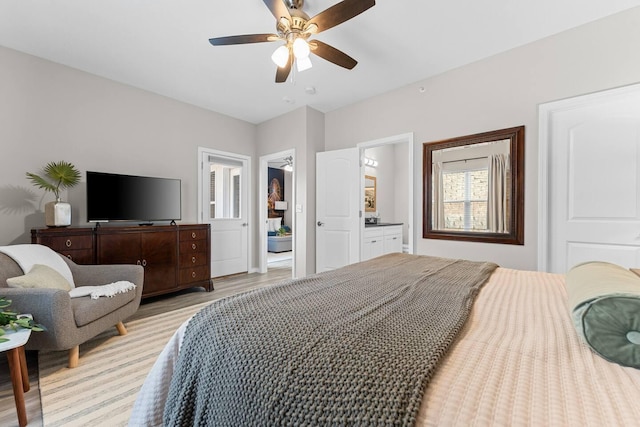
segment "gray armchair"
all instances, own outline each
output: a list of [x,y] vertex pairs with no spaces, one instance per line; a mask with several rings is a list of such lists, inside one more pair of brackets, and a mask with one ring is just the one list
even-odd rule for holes
[[32,333],[26,346],[27,350],[69,350],[69,368],[75,368],[79,362],[79,345],[115,325],[120,335],[127,334],[123,321],[136,312],[141,300],[143,284],[143,267],[136,265],[79,265],[61,256],[70,267],[76,287],[91,285],[100,285],[123,280],[133,282],[136,286],[135,291],[124,292],[111,297],[92,299],[89,296],[71,299],[67,291],[56,289],[38,288],[34,289],[8,288],[6,279],[25,274],[18,264],[7,255],[0,253],[0,296],[4,296],[12,301],[10,308],[20,313],[31,313],[35,321],[45,326],[48,331]]

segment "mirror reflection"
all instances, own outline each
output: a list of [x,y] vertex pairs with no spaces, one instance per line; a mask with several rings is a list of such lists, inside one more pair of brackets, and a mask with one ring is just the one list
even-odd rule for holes
[[523,244],[522,215],[523,177],[522,173],[523,157],[524,126],[424,144],[425,162],[425,199],[424,238],[485,241],[501,243]]
[[376,196],[377,184],[375,176],[365,175],[365,212],[376,212]]
[[211,156],[210,160],[209,205],[210,219],[235,219],[240,218],[240,194],[241,188],[240,181],[242,169],[242,163],[233,159],[221,158]]

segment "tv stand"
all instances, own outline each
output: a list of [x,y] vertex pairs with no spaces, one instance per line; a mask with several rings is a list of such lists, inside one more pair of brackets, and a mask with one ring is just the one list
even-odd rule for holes
[[159,225],[151,227],[129,226],[116,226],[88,228],[71,227],[31,229],[32,243],[39,243],[51,248],[79,264],[137,264],[144,266],[143,298],[172,292],[193,287],[202,287],[208,291],[213,290],[210,271],[210,253],[211,249],[210,228],[209,224],[181,224],[179,225]]

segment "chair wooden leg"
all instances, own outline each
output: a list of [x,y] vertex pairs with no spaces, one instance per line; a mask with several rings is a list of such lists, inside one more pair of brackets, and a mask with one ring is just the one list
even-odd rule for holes
[[71,368],[75,368],[78,366],[79,362],[79,346],[75,346],[69,350],[69,358],[68,367]]
[[122,322],[119,322],[115,325],[118,331],[119,335],[125,335],[128,333],[126,328]]

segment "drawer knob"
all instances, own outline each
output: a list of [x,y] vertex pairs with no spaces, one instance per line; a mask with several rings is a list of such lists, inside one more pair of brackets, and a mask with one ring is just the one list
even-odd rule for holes
[[192,263],[196,263],[196,257],[194,257],[196,256],[192,257]]
[[191,275],[193,279],[194,278],[196,277],[196,273],[194,270]]
[[191,237],[195,239],[196,237],[196,233],[194,232],[192,232]]
[[197,246],[194,242],[192,245],[192,249],[194,250],[198,247]]
[[70,239],[67,239],[65,243],[66,247],[71,247],[72,245],[72,243]]

